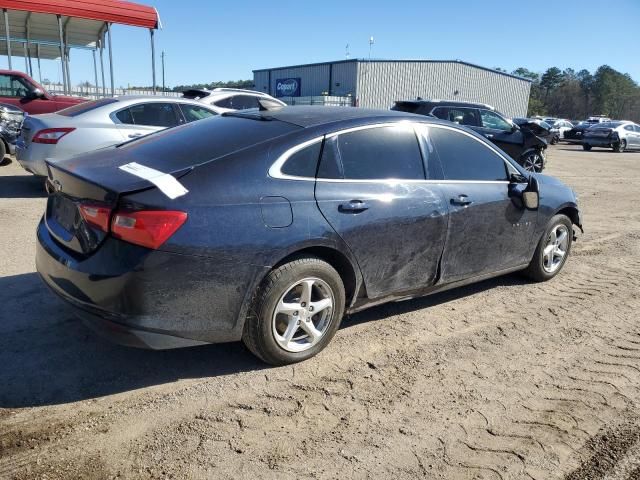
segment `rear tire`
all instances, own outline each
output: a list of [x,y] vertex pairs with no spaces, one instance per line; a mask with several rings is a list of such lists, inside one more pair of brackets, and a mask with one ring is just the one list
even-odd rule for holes
[[544,157],[539,150],[533,150],[526,153],[520,157],[520,163],[526,171],[532,172],[539,173],[543,171],[544,167]]
[[551,139],[551,145],[556,145],[559,141],[559,137],[560,136],[556,135]]
[[573,237],[573,225],[570,219],[564,214],[556,214],[549,222],[545,231],[541,237],[537,246],[533,257],[529,265],[522,273],[534,281],[540,282],[549,280],[556,276],[563,268],[569,256],[571,249]]
[[582,147],[583,145],[583,150],[588,151],[590,151],[592,148],[592,146],[588,144],[583,144]]
[[613,149],[614,152],[618,153],[622,153],[626,150],[627,144],[626,140],[625,139],[621,139],[617,144],[614,144]]
[[268,274],[258,290],[245,323],[242,340],[251,352],[265,362],[274,365],[285,365],[302,361],[314,356],[326,347],[333,337],[339,326],[344,313],[345,303],[345,291],[341,277],[332,266],[316,257],[302,257],[277,267]]
[[0,140],[0,164],[4,164],[6,153],[7,155],[7,150],[3,140]]

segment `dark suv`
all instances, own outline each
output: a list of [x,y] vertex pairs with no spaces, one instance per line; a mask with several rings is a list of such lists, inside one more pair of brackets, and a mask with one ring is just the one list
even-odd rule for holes
[[506,118],[492,107],[484,104],[439,100],[419,100],[397,101],[391,109],[394,110],[425,115],[447,120],[457,124],[466,126],[486,137],[508,154],[528,171],[540,172],[544,169],[545,159],[544,153],[547,146],[547,142],[528,129],[520,127]]

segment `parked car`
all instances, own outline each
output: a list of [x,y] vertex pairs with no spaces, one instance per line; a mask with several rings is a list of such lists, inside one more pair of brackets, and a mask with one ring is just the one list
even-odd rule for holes
[[565,131],[564,138],[567,142],[581,143],[582,141],[585,130],[591,127],[594,124],[584,121],[574,125],[570,130]]
[[640,126],[632,122],[626,121],[611,121],[597,124],[586,130],[583,137],[583,149],[588,151],[595,147],[611,148],[616,152],[622,153],[626,150],[640,150]]
[[571,122],[565,119],[552,118],[548,118],[543,120],[549,124],[554,131],[557,132],[551,144],[556,144],[560,139],[564,139],[566,132],[570,131],[574,126]]
[[528,130],[538,137],[544,140],[549,144],[553,144],[557,143],[555,140],[559,134],[558,130],[554,129],[546,122],[540,119],[530,118],[515,117],[511,120],[522,130]]
[[204,89],[191,89],[183,92],[183,98],[188,98],[197,100],[208,105],[219,113],[231,111],[259,108],[259,101],[266,99],[272,101],[274,105],[287,106],[284,102],[262,92],[242,89],[224,88],[216,88],[212,90]]
[[29,116],[25,119],[16,146],[16,158],[24,169],[38,176],[47,176],[45,159],[56,160],[120,143],[161,130],[209,117],[217,114],[212,108],[195,101],[177,98],[156,96],[121,96],[123,97],[106,98],[77,105],[52,114]]
[[15,148],[16,140],[22,124],[25,114],[21,109],[12,105],[0,103],[0,161],[1,163],[7,153],[13,155],[15,152]]
[[586,121],[587,123],[594,124],[602,123],[606,122],[610,122],[612,119],[603,115],[597,115],[593,116],[590,116]]
[[555,178],[528,172],[482,136],[454,124],[403,113],[375,110],[301,106],[225,114],[107,149],[50,164],[48,205],[37,229],[36,268],[48,286],[71,305],[89,325],[123,344],[164,348],[243,340],[250,350],[269,364],[286,364],[307,359],[324,349],[338,328],[343,315],[385,302],[416,297],[521,269],[538,282],[558,275],[570,254],[575,225],[582,225],[575,193]]
[[0,103],[13,105],[28,113],[29,115],[49,113],[57,111],[87,101],[87,99],[73,96],[55,95],[49,93],[38,83],[28,75],[20,71],[6,70],[0,70]]
[[473,103],[442,100],[412,100],[410,101],[397,101],[391,110],[427,115],[446,120],[460,125],[464,125],[486,137],[503,150],[527,170],[540,172],[544,169],[545,161],[545,151],[548,143],[531,132],[520,128],[489,105]]

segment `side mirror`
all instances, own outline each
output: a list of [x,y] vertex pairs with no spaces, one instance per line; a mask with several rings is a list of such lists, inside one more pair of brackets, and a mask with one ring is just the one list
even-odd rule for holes
[[519,131],[519,126],[517,124],[513,123],[512,124],[511,129],[511,133],[513,133],[517,131],[518,129]]
[[45,96],[45,94],[43,90],[39,88],[36,88],[32,90],[32,97],[35,98],[44,98]]
[[535,176],[531,175],[529,178],[529,182],[527,187],[522,196],[524,206],[528,209],[534,210],[539,207],[539,184]]

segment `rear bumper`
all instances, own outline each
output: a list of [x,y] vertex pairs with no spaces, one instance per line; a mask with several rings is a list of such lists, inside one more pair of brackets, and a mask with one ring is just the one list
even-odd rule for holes
[[117,343],[138,347],[161,349],[240,340],[242,334],[245,298],[256,275],[256,269],[236,264],[230,265],[207,258],[150,250],[108,237],[92,255],[84,256],[69,252],[52,237],[42,220],[37,230],[36,268],[44,282],[59,296],[71,305],[86,324]]
[[26,146],[22,137],[18,137],[15,147],[15,153],[18,163],[27,171],[38,176],[47,176],[48,174],[47,168],[44,160],[50,152],[48,150],[49,145],[44,144],[40,145],[32,145]]

